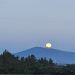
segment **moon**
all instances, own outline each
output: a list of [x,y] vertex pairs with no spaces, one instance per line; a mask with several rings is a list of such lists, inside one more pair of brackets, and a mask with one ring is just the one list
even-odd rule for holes
[[52,46],[52,44],[50,43],[46,43],[45,47],[47,48],[51,48]]

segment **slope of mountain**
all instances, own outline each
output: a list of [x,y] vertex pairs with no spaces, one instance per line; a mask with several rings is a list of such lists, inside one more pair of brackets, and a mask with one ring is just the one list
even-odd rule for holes
[[51,49],[39,47],[35,47],[30,49],[14,54],[16,55],[14,56],[25,57],[26,57],[33,54],[34,55],[38,58],[42,58],[40,57],[45,58],[46,56],[47,59],[52,58],[55,63],[66,64],[74,64],[75,62],[75,53],[73,52],[67,52],[55,49],[49,48]]

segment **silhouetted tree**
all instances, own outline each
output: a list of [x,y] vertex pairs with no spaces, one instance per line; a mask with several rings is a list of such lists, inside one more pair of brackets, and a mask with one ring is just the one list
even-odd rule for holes
[[41,74],[56,75],[75,75],[75,64],[70,64],[62,65],[58,65],[54,64],[52,59],[47,60],[46,58],[36,59],[37,58],[33,55],[31,55],[25,58],[23,56],[20,60],[19,57],[16,57],[10,53],[6,50],[3,52],[4,53],[0,55],[0,74]]

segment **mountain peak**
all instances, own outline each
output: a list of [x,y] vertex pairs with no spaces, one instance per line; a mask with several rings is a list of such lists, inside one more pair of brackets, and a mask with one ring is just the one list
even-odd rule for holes
[[50,48],[42,47],[34,47],[30,49],[45,49],[48,50],[46,49],[51,50],[54,48]]
[[17,53],[14,55],[21,57],[26,57],[30,55],[35,55],[37,59],[38,58],[45,58],[46,57],[48,59],[52,58],[54,61],[54,62],[59,63],[63,64],[62,63],[68,64],[72,63],[71,64],[75,63],[75,60],[72,58],[75,58],[75,53],[71,52],[66,52],[61,50],[50,48],[37,47],[33,47],[33,48],[28,49],[24,51]]

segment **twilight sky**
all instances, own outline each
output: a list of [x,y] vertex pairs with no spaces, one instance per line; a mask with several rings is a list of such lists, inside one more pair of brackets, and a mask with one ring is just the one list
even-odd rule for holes
[[33,47],[38,46],[44,47],[44,44],[47,42],[51,42],[54,48],[67,51],[75,51],[75,0],[0,0],[0,52],[1,52],[5,49],[7,49],[12,52],[17,52],[22,51],[29,48]]

